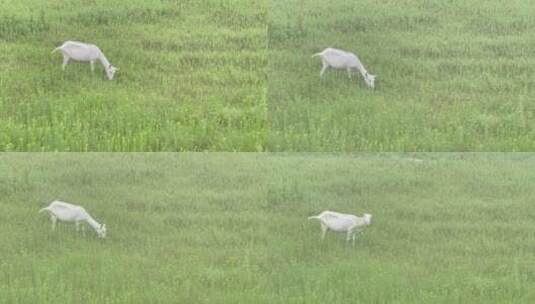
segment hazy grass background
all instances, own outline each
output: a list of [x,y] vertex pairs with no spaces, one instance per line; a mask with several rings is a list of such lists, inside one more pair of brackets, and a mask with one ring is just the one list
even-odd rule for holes
[[[108,303],[349,303],[529,303],[535,301],[535,232],[535,214],[532,209],[535,154],[362,154],[343,156],[332,154],[107,154],[103,153],[35,154],[0,154],[0,240],[0,297],[3,303],[54,303],[61,302]],[[36,212],[56,197],[84,205],[96,219],[108,225],[108,239],[100,240],[91,230],[84,236],[77,235],[73,225],[63,224],[53,233],[47,216]],[[360,214],[367,211],[374,215],[372,226],[357,240],[355,247],[345,244],[344,236],[332,233],[321,243],[319,223],[305,219],[326,209]]]
[[[345,157],[322,154],[314,154],[307,156],[299,155],[270,158],[275,173],[268,188],[269,217],[278,224],[269,230],[270,258],[275,269],[271,279],[272,303],[529,303],[535,301],[535,231],[535,213],[533,209],[535,175],[532,169],[535,164],[535,154],[500,155],[470,154],[360,155]],[[320,242],[320,224],[316,221],[309,221],[305,218],[326,209],[359,214],[367,212],[373,214],[372,224],[357,241],[355,247],[345,245],[345,235],[328,233],[324,241]]]
[[[414,0],[402,1],[288,0],[271,0],[269,11],[269,46],[268,99],[270,132],[267,148],[272,151],[530,151],[534,150],[535,122],[534,96],[535,44],[535,6],[533,1],[428,1]],[[328,70],[320,82],[321,60],[309,57],[326,47],[335,47],[350,50],[357,53],[370,73],[378,75],[376,90],[367,89],[359,75],[352,80],[348,80],[345,71]]]
[[[265,270],[271,267],[267,248],[268,220],[260,208],[265,200],[265,185],[259,155],[193,154],[115,154],[71,153],[62,154],[26,153],[22,154],[0,154],[0,205],[3,211],[0,215],[0,274],[0,298],[3,303],[250,303],[266,295],[269,277]],[[37,213],[40,208],[57,198],[83,205],[96,220],[107,225],[108,235],[105,240],[98,239],[93,230],[88,230],[86,236],[77,235],[73,225],[63,223],[52,233],[50,221],[46,215]]]
[[[267,38],[266,29],[267,1],[247,1],[191,0],[179,1],[139,0],[117,1],[85,1],[57,0],[53,1],[7,0],[0,3],[0,151],[258,151],[263,149],[265,141]],[[61,71],[61,55],[49,53],[65,40],[76,40],[98,44],[113,65],[120,68],[113,81],[107,81],[100,63],[92,76],[88,64],[69,63],[65,72]]]

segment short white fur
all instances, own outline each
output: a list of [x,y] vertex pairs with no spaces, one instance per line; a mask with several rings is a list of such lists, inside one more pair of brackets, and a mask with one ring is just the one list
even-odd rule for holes
[[327,48],[321,52],[317,53],[311,56],[314,57],[319,56],[322,61],[322,68],[320,72],[320,77],[323,77],[324,72],[329,68],[342,69],[347,70],[348,76],[350,78],[354,69],[358,70],[362,76],[366,84],[371,88],[375,88],[375,81],[376,75],[369,74],[363,65],[358,57],[353,53],[338,49],[332,48]]
[[91,71],[94,72],[94,63],[98,60],[103,66],[105,70],[108,80],[112,80],[116,71],[119,69],[111,65],[103,53],[96,45],[75,41],[66,41],[60,46],[53,50],[52,53],[53,53],[59,50],[62,53],[63,57],[62,69],[64,70],[70,59],[77,61],[90,62]]
[[352,240],[354,245],[357,233],[362,232],[363,227],[370,225],[372,216],[371,214],[366,213],[361,217],[356,216],[351,214],[347,214],[330,211],[324,211],[316,216],[311,216],[307,219],[317,219],[320,221],[322,233],[321,239],[324,239],[327,231],[331,230],[335,232],[346,232],[346,241]]
[[[106,237],[106,224],[100,224],[90,216],[88,212],[84,208],[80,206],[56,200],[52,202],[51,201],[50,205],[40,210],[39,213],[46,212],[50,215],[50,217],[52,224],[52,230],[55,230],[57,220],[68,222],[74,222],[76,225],[76,231],[79,231],[81,223],[85,222],[89,225],[95,230],[99,237],[104,238]],[[84,227],[82,224],[82,230]]]

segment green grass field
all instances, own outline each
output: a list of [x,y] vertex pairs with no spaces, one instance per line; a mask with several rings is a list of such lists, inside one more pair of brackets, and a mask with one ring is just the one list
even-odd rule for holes
[[[357,155],[353,157],[338,157],[331,155],[313,154],[309,156],[283,157],[272,159],[276,180],[270,182],[268,199],[271,217],[277,223],[270,231],[270,257],[275,269],[270,279],[273,299],[270,303],[527,303],[535,302],[535,230],[535,214],[533,207],[535,174],[532,169],[535,165],[535,154],[505,155],[464,154],[448,155],[431,154],[423,155]],[[373,213],[372,224],[357,241],[355,247],[345,245],[345,235],[327,234],[325,241],[320,243],[320,224],[314,221],[307,221],[306,217],[326,209],[354,213]]]
[[[103,153],[35,154],[0,154],[0,240],[0,299],[5,303],[385,303],[528,303],[535,301],[535,232],[535,214],[532,209],[535,154],[360,154],[345,156],[330,154],[107,154]],[[36,211],[57,197],[84,205],[96,219],[108,225],[108,238],[102,240],[89,230],[85,236],[75,233],[73,225],[61,224],[56,232],[51,232],[49,219]],[[374,216],[372,224],[353,246],[345,244],[344,236],[331,233],[321,243],[319,223],[305,219],[325,209],[354,213],[370,212]]]
[[[0,303],[250,303],[268,293],[269,277],[265,272],[271,266],[267,248],[270,225],[261,208],[265,199],[260,164],[256,156],[216,154],[114,154],[70,153],[64,154],[27,153],[23,154],[0,154],[0,205],[3,210],[0,214]],[[53,234],[48,216],[37,213],[40,208],[57,198],[83,205],[96,220],[107,225],[107,238],[102,240],[90,229],[85,237],[76,234],[74,225],[58,224],[57,231]]]
[[[20,0],[7,0],[0,3],[0,151],[258,151],[264,149],[266,109],[267,28],[266,24],[267,4],[264,0],[245,1],[201,0],[169,1],[150,0],[106,1],[101,0],[89,1],[56,0],[52,1]],[[99,63],[93,76],[87,63],[69,63],[65,72],[61,71],[61,54],[49,54],[66,39],[95,43],[100,47],[112,64],[120,68],[113,81],[108,81]]]
[[[70,0],[43,1],[27,0],[19,1],[7,0],[0,6],[0,151],[492,151],[529,151],[534,149],[535,113],[532,98],[535,86],[531,71],[535,70],[534,6],[528,1],[376,1],[262,0],[140,1],[90,1],[83,4]],[[88,64],[70,63],[62,73],[60,54],[49,54],[52,49],[68,39],[92,42],[100,46],[110,61],[121,69],[113,81],[106,80],[101,66],[92,76]],[[320,60],[309,56],[329,46],[355,51],[370,72],[378,75],[377,89],[367,89],[359,76],[349,81],[343,71],[328,70],[323,80],[319,80]]]
[[[535,6],[532,1],[430,1],[412,0],[408,1],[284,0],[271,0],[269,11],[269,60],[268,81],[269,133],[267,148],[272,151],[534,151],[535,111],[532,97],[535,93],[535,35]],[[378,75],[375,91],[366,88],[360,76],[348,81],[345,71],[327,71],[324,80],[319,79],[321,64],[319,59],[309,57],[327,47],[336,47],[356,52],[369,72]]]

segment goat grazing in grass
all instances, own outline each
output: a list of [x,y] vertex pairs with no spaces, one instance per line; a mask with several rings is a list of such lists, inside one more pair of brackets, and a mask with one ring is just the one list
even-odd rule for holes
[[337,49],[331,48],[327,48],[319,53],[312,55],[312,57],[320,56],[323,64],[320,74],[320,77],[322,77],[327,68],[331,67],[337,69],[346,69],[349,77],[351,80],[352,70],[357,69],[361,74],[363,78],[366,83],[370,88],[374,88],[375,84],[375,80],[376,76],[368,73],[359,59],[355,54],[345,51]]
[[52,52],[53,53],[59,50],[62,53],[63,57],[62,69],[65,70],[65,68],[70,59],[86,62],[89,61],[92,73],[94,72],[94,64],[96,60],[100,61],[104,68],[108,79],[112,80],[116,71],[120,69],[112,66],[103,53],[96,45],[73,41],[66,41],[60,46],[54,49]]
[[[69,222],[75,222],[76,227],[76,231],[79,231],[80,226],[84,220],[88,224],[95,230],[99,237],[104,238],[106,237],[106,228],[105,224],[100,224],[92,218],[89,214],[83,207],[79,206],[56,200],[52,202],[51,201],[50,205],[40,210],[39,213],[41,213],[45,211],[49,213],[52,224],[52,230],[55,230],[56,222],[58,219],[62,221]],[[81,229],[85,230],[84,225]]]
[[358,217],[354,215],[341,213],[330,211],[324,211],[316,216],[311,216],[307,219],[317,219],[320,221],[322,233],[321,239],[324,239],[327,231],[330,230],[337,232],[346,232],[346,241],[352,240],[354,244],[357,233],[362,231],[363,227],[370,225],[372,216],[371,214],[363,214],[363,217]]

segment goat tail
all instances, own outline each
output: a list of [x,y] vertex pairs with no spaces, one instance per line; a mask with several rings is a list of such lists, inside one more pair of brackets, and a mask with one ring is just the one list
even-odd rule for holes
[[48,211],[48,208],[46,207],[41,209],[40,208],[39,213],[45,212],[43,211]]
[[310,220],[313,219],[318,219],[321,217],[317,216],[311,216],[307,218]]
[[313,58],[318,56],[322,56],[323,54],[323,52],[318,53],[314,54],[310,57]]
[[61,46],[56,48],[50,53],[52,54],[61,49],[62,47]]

